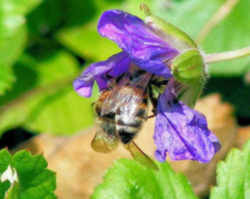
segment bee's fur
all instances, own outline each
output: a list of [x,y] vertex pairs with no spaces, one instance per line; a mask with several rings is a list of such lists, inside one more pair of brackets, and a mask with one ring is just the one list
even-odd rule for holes
[[160,80],[145,71],[133,66],[128,73],[122,75],[118,77],[110,83],[109,88],[103,91],[102,92],[98,100],[95,104],[95,111],[97,114],[100,125],[103,131],[110,135],[115,136],[124,144],[129,143],[137,134],[140,130],[144,122],[147,118],[147,114],[148,100],[150,100],[153,105],[153,111],[154,113],[157,105],[157,97],[153,95],[152,86],[153,85],[160,87],[165,84],[166,84],[166,80]]

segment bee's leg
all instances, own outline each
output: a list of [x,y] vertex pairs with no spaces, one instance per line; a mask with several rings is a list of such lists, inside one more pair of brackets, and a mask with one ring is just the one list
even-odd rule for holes
[[154,112],[153,114],[147,117],[147,119],[150,119],[155,117],[156,115]]
[[162,80],[152,79],[150,83],[156,86],[156,87],[160,87],[164,85],[168,85],[167,84],[169,80]]
[[153,111],[152,109],[153,115],[148,116],[148,118],[146,119],[148,119],[152,118],[156,116],[157,105],[158,97],[154,96],[153,91],[152,85],[154,85],[156,87],[161,88],[163,86],[167,85],[168,81],[169,80],[158,80],[153,78],[152,80],[151,78],[151,80],[148,91],[149,95],[149,98],[153,106]]
[[132,141],[127,144],[123,146],[125,146],[125,147],[130,153],[135,160],[144,166],[146,166],[148,168],[153,169],[157,171],[159,169],[155,162],[139,148],[135,143],[135,142]]
[[152,86],[149,86],[148,92],[149,94],[149,98],[153,106],[152,113],[153,111],[153,115],[148,116],[147,119],[148,119],[152,118],[156,116],[157,101],[157,98],[154,97],[153,92]]

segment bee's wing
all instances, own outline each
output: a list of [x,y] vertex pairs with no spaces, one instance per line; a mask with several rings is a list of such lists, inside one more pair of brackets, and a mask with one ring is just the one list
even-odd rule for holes
[[125,148],[130,152],[134,159],[143,165],[145,165],[145,166],[155,170],[158,170],[158,167],[151,158],[144,153],[135,143],[136,142],[131,141],[130,143],[125,145]]
[[114,134],[109,134],[99,127],[96,128],[98,128],[96,132],[95,136],[92,141],[91,143],[91,147],[97,152],[108,153],[112,151],[117,148],[119,141],[118,137]]

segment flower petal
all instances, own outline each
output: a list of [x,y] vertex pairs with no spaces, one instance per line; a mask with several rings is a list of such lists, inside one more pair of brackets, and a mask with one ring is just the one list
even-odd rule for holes
[[130,59],[127,54],[128,53],[122,52],[119,53],[112,56],[107,60],[101,62],[97,62],[93,64],[92,64],[87,68],[84,71],[80,77],[75,80],[73,84],[74,88],[78,94],[84,97],[90,97],[92,93],[92,89],[94,82],[95,81],[96,81],[98,85],[100,90],[107,88],[107,86],[109,79],[105,76],[108,74],[112,77],[117,77],[127,71],[129,67],[130,63]]
[[136,64],[143,69],[151,73],[167,78],[171,77],[171,73],[169,68],[167,66],[166,62],[174,57],[178,54],[178,51],[167,43],[154,33],[152,29],[148,26],[139,18],[128,13],[118,10],[110,10],[105,12],[104,12],[99,21],[98,30],[101,35],[110,39],[117,43],[125,52],[127,52],[135,64]]
[[212,132],[208,129],[206,119],[202,114],[190,108],[181,102],[177,102],[174,95],[167,89],[164,94],[161,95],[158,102],[156,122],[154,138],[157,148],[155,155],[159,161],[165,161],[166,156],[166,152],[168,152],[171,159],[174,160],[183,160],[185,159],[196,160],[203,163],[209,162],[213,157],[220,147],[219,141]]
[[77,79],[73,82],[73,86],[76,92],[81,96],[86,97],[90,97],[92,93],[92,88],[94,83],[94,79],[93,81],[88,81],[90,82],[85,81],[80,78]]

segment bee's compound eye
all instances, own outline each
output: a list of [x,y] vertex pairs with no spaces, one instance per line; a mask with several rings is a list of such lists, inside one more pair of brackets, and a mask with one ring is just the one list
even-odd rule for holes
[[130,133],[123,130],[120,130],[119,133],[120,138],[123,144],[127,144],[128,143],[134,138],[135,134],[136,133]]

